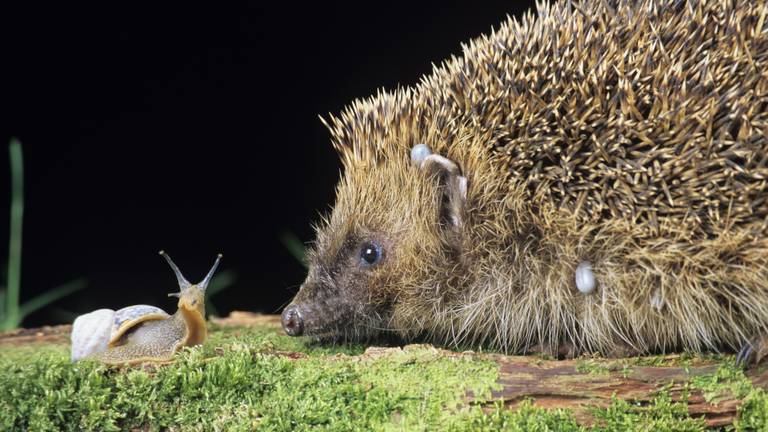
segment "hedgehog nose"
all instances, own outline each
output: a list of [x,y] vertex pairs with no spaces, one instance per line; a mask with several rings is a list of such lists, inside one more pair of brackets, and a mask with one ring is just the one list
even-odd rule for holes
[[283,328],[288,335],[293,336],[298,336],[302,335],[303,331],[303,320],[299,312],[298,308],[294,305],[290,305],[283,311],[282,316],[282,324]]

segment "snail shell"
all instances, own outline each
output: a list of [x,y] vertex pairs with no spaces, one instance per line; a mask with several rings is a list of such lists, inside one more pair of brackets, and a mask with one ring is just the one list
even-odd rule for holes
[[133,305],[121,309],[115,312],[111,329],[108,346],[111,347],[119,344],[121,337],[130,329],[146,321],[165,319],[171,316],[158,307],[147,305]]
[[100,309],[77,317],[74,321],[71,336],[72,347],[71,354],[71,361],[74,362],[93,354],[105,351],[109,341],[115,312],[110,309]]
[[110,347],[119,345],[122,337],[127,331],[144,322],[152,320],[167,319],[170,315],[161,309],[151,305],[132,305],[116,311],[109,309],[100,309],[77,317],[73,324],[71,339],[72,344],[71,361],[76,361],[94,354],[106,351]]

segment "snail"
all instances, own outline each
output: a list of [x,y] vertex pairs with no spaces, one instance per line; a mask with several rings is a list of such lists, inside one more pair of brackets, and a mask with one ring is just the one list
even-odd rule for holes
[[179,298],[177,311],[171,316],[158,307],[146,305],[133,305],[115,311],[108,309],[100,309],[77,317],[74,322],[71,336],[72,344],[71,360],[75,362],[83,358],[92,358],[108,364],[132,364],[144,362],[171,362],[176,351],[182,347],[202,344],[207,336],[205,317],[205,291],[223,255],[219,254],[211,269],[202,281],[196,284],[188,282],[168,255],[161,251],[159,252],[167,261],[176,275],[181,292],[168,295]]

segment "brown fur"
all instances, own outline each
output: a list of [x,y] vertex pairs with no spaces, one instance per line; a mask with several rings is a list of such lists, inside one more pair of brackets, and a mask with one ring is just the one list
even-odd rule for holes
[[[332,215],[322,223],[310,261],[310,275],[292,304],[301,306],[307,334],[359,338],[390,330],[406,338],[421,336],[446,344],[476,344],[516,352],[540,349],[611,353],[623,347],[639,353],[686,349],[695,351],[737,347],[768,328],[768,52],[768,8],[765,1],[589,1],[538,6],[538,15],[505,22],[501,27],[465,46],[463,58],[451,58],[413,88],[387,92],[354,104],[328,125],[345,166]],[[437,153],[457,163],[469,184],[460,227],[450,230],[440,217],[446,210],[444,188],[434,175],[411,166],[407,152],[417,143],[426,143]],[[587,296],[575,289],[574,268],[584,260],[591,262],[598,288]],[[360,267],[359,246],[372,238],[383,246],[384,256],[376,267]]]

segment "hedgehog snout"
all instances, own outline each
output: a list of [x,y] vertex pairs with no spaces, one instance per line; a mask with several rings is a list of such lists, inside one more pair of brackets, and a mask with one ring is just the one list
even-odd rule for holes
[[298,307],[295,305],[290,305],[285,308],[282,314],[282,325],[285,332],[291,336],[302,336],[304,329],[304,322]]

